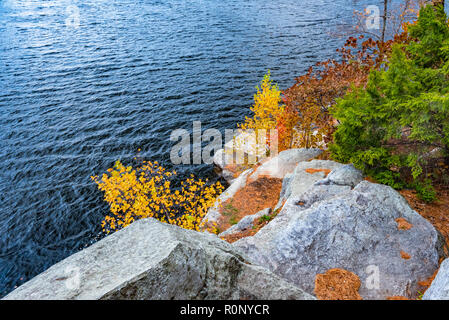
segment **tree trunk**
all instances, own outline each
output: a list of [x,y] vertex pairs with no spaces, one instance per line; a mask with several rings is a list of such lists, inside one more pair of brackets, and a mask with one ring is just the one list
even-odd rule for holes
[[385,40],[386,25],[387,23],[388,9],[388,0],[384,0],[384,6],[383,17],[383,21],[381,37],[381,40],[382,48]]

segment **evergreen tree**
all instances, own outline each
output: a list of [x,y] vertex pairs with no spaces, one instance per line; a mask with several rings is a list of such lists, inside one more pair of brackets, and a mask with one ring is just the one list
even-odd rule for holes
[[432,200],[433,195],[426,181],[425,166],[437,155],[443,157],[449,165],[449,29],[446,16],[442,7],[429,5],[421,9],[417,23],[409,26],[409,35],[414,39],[407,46],[395,45],[388,63],[380,71],[372,70],[365,88],[352,88],[344,98],[340,99],[331,111],[333,115],[340,123],[334,135],[334,143],[330,148],[333,156],[336,160],[353,163],[380,182],[399,188],[404,185],[404,178],[409,176],[424,198]]

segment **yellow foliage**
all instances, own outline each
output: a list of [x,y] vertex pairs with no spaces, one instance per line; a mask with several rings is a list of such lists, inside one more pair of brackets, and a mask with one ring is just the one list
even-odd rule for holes
[[239,128],[245,130],[251,129],[255,130],[262,129],[268,130],[276,128],[279,116],[283,113],[285,106],[281,104],[281,92],[276,84],[274,84],[270,78],[270,72],[269,70],[261,82],[260,87],[256,87],[257,92],[254,96],[254,105],[250,108],[254,115],[252,118],[245,117],[245,123],[237,125]]
[[277,136],[272,136],[271,130],[277,129],[277,125],[280,118],[283,114],[285,110],[285,105],[281,104],[282,100],[281,93],[277,84],[273,83],[270,77],[270,71],[269,71],[264,77],[259,86],[256,87],[257,91],[254,97],[254,103],[250,109],[254,114],[252,118],[246,117],[244,123],[238,124],[238,128],[243,131],[245,131],[255,138],[253,142],[234,139],[234,145],[237,150],[242,148],[242,144],[247,144],[246,150],[250,150],[259,157],[264,157],[270,146],[274,146],[278,141],[270,141]]
[[137,219],[152,217],[166,223],[173,224],[188,229],[199,231],[203,226],[201,222],[207,211],[214,204],[217,197],[225,188],[218,182],[207,186],[206,181],[194,179],[193,175],[188,179],[181,182],[180,190],[172,190],[170,178],[177,173],[167,171],[156,162],[144,161],[141,167],[135,169],[130,166],[126,167],[118,160],[112,168],[108,169],[106,173],[102,175],[101,179],[97,176],[91,177],[97,184],[99,189],[104,192],[104,199],[110,206],[111,215],[105,217],[102,223],[103,231],[107,233],[126,227]]

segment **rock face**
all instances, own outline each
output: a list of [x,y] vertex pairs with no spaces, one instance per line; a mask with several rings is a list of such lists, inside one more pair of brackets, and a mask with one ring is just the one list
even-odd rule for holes
[[[301,162],[295,167],[294,172],[290,175],[285,178],[287,178],[283,183],[283,191],[281,191],[281,195],[285,200],[291,196],[296,196],[301,194],[310,188],[310,186],[319,181],[325,179],[326,175],[326,171],[331,172],[343,166],[342,164],[333,161],[321,160],[314,160],[308,161]],[[314,172],[307,172],[307,170],[314,170]]]
[[[316,275],[324,273],[330,269],[339,268],[355,273],[361,280],[360,295],[365,299],[384,299],[390,296],[404,296],[413,297],[417,292],[419,282],[431,276],[438,266],[438,254],[436,248],[439,244],[436,230],[430,223],[410,208],[404,198],[390,187],[363,181],[357,184],[361,179],[361,174],[351,167],[328,161],[313,160],[309,162],[299,164],[292,175],[288,176],[283,196],[287,200],[278,215],[255,235],[235,241],[234,245],[244,251],[254,262],[264,266],[312,294]],[[310,174],[303,170],[310,168],[334,168],[325,179],[323,171]],[[399,230],[396,220],[402,217],[414,227],[407,230]],[[404,258],[403,252],[408,255],[409,259]]]
[[[299,163],[291,174],[287,174],[284,178],[280,198],[275,210],[281,207],[286,200],[291,197],[295,198],[307,191],[310,187],[316,183],[330,185],[331,183],[326,183],[326,172],[334,174],[340,168],[345,165],[332,161],[322,160],[313,160],[311,161],[304,161]],[[361,172],[357,172],[357,176],[359,176]],[[323,188],[324,192],[328,188]]]
[[441,264],[438,272],[430,287],[427,290],[423,296],[423,300],[449,300],[449,259],[445,259]]
[[225,149],[221,149],[216,152],[214,156],[214,164],[219,168],[224,179],[231,183],[234,179],[234,172],[228,169],[231,166],[237,163],[237,154],[243,154],[242,159],[247,156],[254,161],[261,161],[262,165],[252,174],[251,179],[252,181],[257,180],[259,176],[266,176],[274,178],[283,178],[287,173],[291,173],[299,162],[311,160],[321,154],[322,150],[315,148],[298,148],[285,150],[273,157],[266,159],[265,152],[257,154],[253,151],[255,147],[248,144],[245,140],[247,137],[247,133],[242,133],[235,138],[236,140],[235,149],[233,141],[228,142],[225,146]]
[[[221,216],[220,211],[220,206],[227,200],[233,197],[237,191],[244,187],[248,183],[256,181],[260,177],[280,178],[281,180],[286,175],[294,170],[298,163],[309,160],[321,154],[323,150],[317,149],[310,149],[303,148],[299,149],[291,149],[280,152],[277,156],[270,159],[265,159],[265,162],[257,168],[253,173],[253,169],[249,169],[240,174],[237,178],[231,180],[230,186],[219,197],[213,207],[209,209],[203,221],[205,223],[211,223],[218,222]],[[226,161],[232,161],[231,154],[223,153],[222,149],[217,155],[216,164],[225,171],[221,174],[226,175]],[[317,180],[321,179],[325,176],[317,176]],[[229,232],[236,232],[235,228]],[[336,163],[334,164],[341,165]]]
[[315,299],[300,289],[268,271],[262,267],[249,264],[244,257],[234,247],[212,235],[183,229],[170,225],[161,223],[153,219],[145,219],[136,222],[56,264],[44,272],[24,284],[8,295],[3,299],[189,299]]
[[254,226],[254,222],[261,217],[265,215],[269,215],[271,210],[270,208],[266,208],[252,215],[249,215],[244,217],[236,224],[231,227],[225,231],[219,234],[219,237],[222,237],[234,234],[236,234],[251,228]]
[[298,164],[300,162],[307,161],[314,158],[318,156],[323,152],[319,149],[313,149],[301,148],[299,149],[290,149],[280,152],[277,156],[270,158],[257,168],[255,172],[251,175],[250,180],[256,180],[260,176],[265,176],[273,178],[278,178],[283,179],[285,175],[292,172]]
[[223,150],[225,149],[219,149],[214,155],[214,165],[219,169],[218,174],[224,178],[228,183],[233,183],[231,182],[235,179],[233,171],[227,169],[227,165],[234,163],[233,154],[231,153],[227,153]]
[[252,163],[254,163],[266,157],[267,148],[264,146],[256,144],[255,136],[248,131],[244,131],[237,132],[231,140],[224,144],[224,148],[217,151],[214,155],[213,162],[220,170],[220,174],[227,182],[231,183],[234,179],[234,171],[229,167],[238,164],[243,164],[245,158]]
[[335,185],[355,187],[359,183],[363,180],[363,175],[360,171],[355,168],[353,164],[349,164],[347,165],[343,165],[338,168],[330,173],[326,178],[320,181],[316,182],[317,185]]

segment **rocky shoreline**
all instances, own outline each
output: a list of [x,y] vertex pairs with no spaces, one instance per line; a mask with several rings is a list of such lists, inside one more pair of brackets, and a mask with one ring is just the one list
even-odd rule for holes
[[[277,198],[277,204],[253,214],[241,212],[238,221],[218,235],[187,230],[159,222],[151,218],[138,221],[56,264],[7,295],[4,299],[287,299],[308,300],[326,297],[337,299],[389,299],[396,297],[415,299],[419,297],[420,283],[432,277],[439,267],[439,261],[447,258],[442,237],[432,224],[411,208],[405,199],[392,188],[365,180],[361,172],[351,166],[328,160],[315,159],[322,151],[318,149],[289,149],[238,174],[228,170],[229,164],[224,156],[216,161],[230,185],[217,202],[207,213],[205,221],[219,224],[224,219],[223,204],[228,203],[246,187],[267,178],[281,179],[282,187]],[[442,263],[434,281],[422,298],[432,300],[449,298],[449,263],[447,259]],[[258,221],[264,218],[268,220],[257,228]],[[226,242],[228,236],[234,236],[234,241]]]

